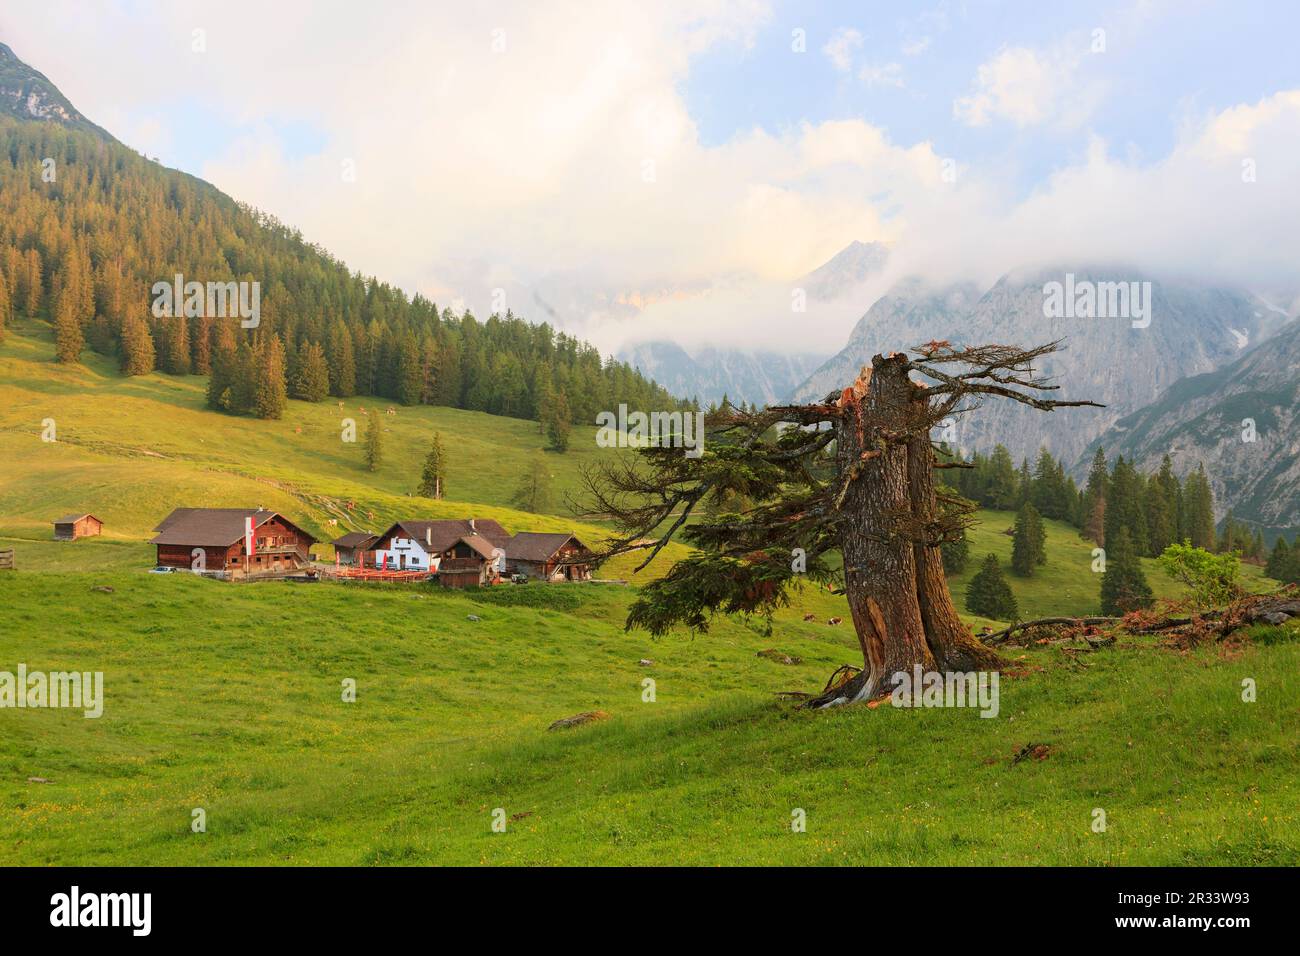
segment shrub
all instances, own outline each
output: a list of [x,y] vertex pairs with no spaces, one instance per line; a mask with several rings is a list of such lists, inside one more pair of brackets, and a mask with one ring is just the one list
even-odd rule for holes
[[1158,559],[1163,570],[1171,577],[1182,582],[1191,590],[1193,600],[1198,607],[1204,609],[1229,603],[1241,594],[1239,552],[1214,554],[1204,549],[1192,546],[1186,539],[1182,544],[1174,544],[1167,547]]

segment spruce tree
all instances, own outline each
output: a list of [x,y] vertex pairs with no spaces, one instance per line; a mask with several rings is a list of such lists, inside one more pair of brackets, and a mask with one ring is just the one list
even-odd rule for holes
[[237,348],[232,366],[229,400],[226,404],[227,409],[237,414],[247,414],[252,410],[255,400],[259,355],[247,338],[241,337]]
[[1284,536],[1280,534],[1265,565],[1265,574],[1269,577],[1282,582],[1293,560],[1293,556]]
[[940,547],[943,566],[945,573],[951,575],[958,574],[964,570],[969,560],[969,539],[964,528],[954,540],[944,542]]
[[1027,501],[1029,501],[1032,493],[1033,475],[1028,461],[1025,457],[1017,474],[1017,491],[1015,500],[1010,507],[1016,510]]
[[352,338],[342,321],[336,319],[330,333],[330,348],[327,356],[329,363],[329,394],[342,398],[351,397],[355,392],[355,371]]
[[153,342],[147,325],[142,318],[132,315],[123,322],[121,350],[121,369],[125,375],[132,376],[147,374],[155,368],[155,352]]
[[571,428],[571,415],[567,398],[564,392],[561,390],[556,392],[547,424],[547,435],[552,449],[562,453],[568,451]]
[[1003,576],[996,557],[990,553],[985,558],[980,569],[968,584],[965,599],[968,613],[998,620],[1015,621],[1019,615],[1017,603],[1011,588]]
[[190,350],[187,320],[183,317],[167,317],[162,319],[163,335],[163,350],[160,363],[163,371],[173,375],[188,375],[190,370]]
[[1125,460],[1122,455],[1117,459],[1110,481],[1105,514],[1105,537],[1108,544],[1113,541],[1115,535],[1121,527],[1128,531],[1130,543],[1137,549],[1144,550],[1149,546],[1144,505],[1145,496],[1143,479],[1131,463]]
[[1100,546],[1104,546],[1105,540],[1105,519],[1107,504],[1105,496],[1097,497],[1091,506],[1091,510],[1085,519],[1082,531],[1083,537]]
[[985,464],[986,472],[986,485],[980,503],[994,510],[1013,510],[1018,507],[1020,488],[1013,461],[1007,449],[998,443]]
[[1189,475],[1184,483],[1183,503],[1186,520],[1186,536],[1193,546],[1212,551],[1217,543],[1215,529],[1213,497],[1203,463],[1198,465],[1197,470]]
[[1297,536],[1290,546],[1287,557],[1280,569],[1280,574],[1277,579],[1283,583],[1300,585],[1300,535]]
[[445,483],[444,479],[445,463],[445,456],[440,434],[435,431],[430,450],[426,457],[423,467],[418,492],[421,496],[430,498],[439,499],[445,496]]
[[56,361],[63,363],[74,363],[79,361],[79,357],[84,345],[84,339],[80,321],[77,314],[74,290],[66,289],[60,295],[56,306],[55,327]]
[[1148,538],[1146,553],[1151,556],[1157,556],[1176,540],[1176,517],[1169,513],[1169,500],[1166,488],[1162,485],[1159,474],[1148,482],[1145,491],[1144,507]]
[[364,445],[365,443],[365,462],[367,469],[372,472],[377,471],[382,463],[382,447],[381,422],[377,413],[372,409],[368,414]]
[[1105,510],[1105,501],[1109,485],[1109,472],[1104,450],[1099,447],[1093,457],[1083,494],[1082,513],[1082,536],[1099,545],[1104,542],[1104,531],[1103,522]]
[[270,419],[282,418],[287,399],[284,347],[278,335],[272,335],[269,340],[261,347],[254,390],[253,411],[257,418]]
[[396,398],[402,405],[412,405],[418,403],[423,384],[420,363],[420,356],[418,346],[413,335],[409,333],[403,336],[399,345],[396,366]]
[[212,353],[212,365],[206,392],[206,403],[209,408],[229,412],[234,411],[233,405],[234,399],[232,387],[234,381],[237,358],[237,349],[233,332],[228,323],[222,322],[216,326],[215,341]]
[[36,248],[28,248],[26,255],[26,279],[24,285],[24,304],[26,314],[31,317],[35,317],[41,305],[44,285],[43,276],[43,264],[41,256]]
[[1103,615],[1121,615],[1137,609],[1149,607],[1153,602],[1151,589],[1146,580],[1128,527],[1120,526],[1108,535],[1105,570],[1101,582],[1101,604]]
[[298,351],[298,359],[291,393],[294,398],[310,402],[321,402],[329,392],[329,370],[323,349],[318,343],[308,343]]
[[6,328],[12,318],[12,310],[7,278],[0,271],[0,343],[4,340]]
[[1160,468],[1152,481],[1160,490],[1164,497],[1164,507],[1170,531],[1170,540],[1165,544],[1181,541],[1186,535],[1183,525],[1182,506],[1182,489],[1178,477],[1174,474],[1171,457],[1167,453],[1163,456]]
[[1036,567],[1046,562],[1046,553],[1045,549],[1046,533],[1041,517],[1032,503],[1026,502],[1018,512],[1013,534],[1011,565],[1013,572],[1024,577],[1032,576]]
[[1046,448],[1042,448],[1036,463],[1030,489],[1029,500],[1041,516],[1058,520],[1069,520],[1072,510],[1072,494],[1068,487],[1062,466],[1054,458]]

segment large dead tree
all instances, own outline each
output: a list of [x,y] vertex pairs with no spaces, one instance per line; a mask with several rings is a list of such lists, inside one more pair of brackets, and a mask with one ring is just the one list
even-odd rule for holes
[[1031,350],[995,345],[960,349],[935,341],[906,354],[877,355],[850,386],[818,403],[773,407],[754,412],[725,407],[709,418],[703,457],[691,458],[667,441],[586,472],[587,514],[614,521],[619,536],[602,551],[601,560],[629,551],[650,550],[638,571],[647,566],[670,540],[679,536],[696,550],[643,590],[629,612],[627,627],[642,627],[657,635],[679,624],[705,631],[713,613],[767,614],[788,603],[790,586],[803,577],[844,590],[862,651],[864,667],[852,680],[813,699],[814,706],[867,699],[888,691],[887,676],[920,665],[926,672],[998,669],[1004,661],[972,635],[958,617],[943,571],[940,545],[962,534],[970,514],[950,496],[937,494],[934,470],[956,464],[940,460],[930,432],[948,418],[970,411],[986,396],[1001,397],[1044,410],[1097,403],[1050,399],[1057,386],[1035,375],[1034,361],[1060,347],[1057,341]]

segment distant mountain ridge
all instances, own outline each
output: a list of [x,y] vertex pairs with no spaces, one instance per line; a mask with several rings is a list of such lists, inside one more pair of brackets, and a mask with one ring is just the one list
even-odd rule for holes
[[[1041,445],[1066,462],[1076,462],[1090,442],[1118,420],[1155,400],[1163,391],[1186,376],[1213,371],[1238,357],[1242,341],[1257,343],[1272,333],[1285,319],[1248,292],[1151,277],[1131,268],[1074,268],[1005,275],[981,296],[970,283],[938,285],[918,279],[903,280],[869,309],[851,333],[848,345],[795,390],[796,400],[817,400],[851,380],[874,353],[911,348],[930,339],[946,339],[958,345],[992,343],[1031,346],[1064,339],[1063,351],[1044,359],[1037,371],[1061,386],[1057,398],[1101,401],[1107,407],[1067,409],[1047,414],[1017,404],[991,401],[958,419],[958,445],[967,450],[987,451],[1000,442],[1018,459],[1033,457]],[[1135,328],[1128,318],[1051,318],[1044,315],[1044,284],[1061,280],[1069,272],[1076,282],[1150,281],[1152,320],[1147,328]]]
[[655,341],[630,347],[619,352],[619,358],[651,378],[674,395],[686,398],[697,398],[704,404],[719,403],[724,395],[734,403],[775,404],[785,400],[797,384],[805,379],[823,359],[822,355],[783,354],[772,352],[706,348],[692,356],[673,342]]
[[1270,539],[1275,532],[1300,530],[1300,320],[1295,320],[1271,337],[1215,371],[1185,378],[1164,391],[1156,401],[1120,419],[1091,443],[1080,461],[1087,459],[1099,445],[1110,460],[1122,454],[1147,471],[1156,469],[1167,452],[1180,475],[1204,462],[1215,496],[1217,518],[1231,508],[1235,517],[1263,530]]
[[[762,405],[787,401],[794,390],[826,359],[826,352],[781,351],[735,347],[706,347],[692,354],[672,341],[652,340],[623,347],[617,356],[677,395],[716,404],[725,394],[731,401]],[[855,289],[885,267],[889,250],[882,243],[853,241],[816,269],[790,284],[801,291],[813,305],[830,303],[852,294]]]
[[42,74],[21,61],[7,45],[0,41],[0,110],[23,120],[46,120],[92,133],[109,142],[117,142],[112,136],[76,110],[64,95]]

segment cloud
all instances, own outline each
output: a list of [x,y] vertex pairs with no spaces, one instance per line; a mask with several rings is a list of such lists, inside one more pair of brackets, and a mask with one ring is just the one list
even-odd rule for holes
[[853,28],[841,27],[836,30],[829,41],[823,46],[822,51],[828,58],[836,71],[847,74],[851,71],[854,51],[859,49],[863,46],[864,38],[860,32]]
[[[1,26],[16,52],[52,78],[85,114],[150,153],[186,141],[189,129],[160,122],[178,102],[231,128],[198,171],[227,192],[279,216],[356,268],[448,304],[459,298],[483,315],[498,288],[518,315],[552,320],[608,349],[658,335],[689,348],[713,343],[831,351],[840,347],[851,324],[891,281],[908,274],[986,282],[1015,267],[1104,259],[1227,281],[1293,287],[1300,253],[1300,90],[1191,117],[1164,157],[1137,159],[1126,148],[1080,131],[1081,155],[1062,154],[1054,172],[1027,195],[1014,164],[1000,156],[963,162],[954,181],[943,175],[943,135],[902,139],[861,118],[843,118],[742,131],[720,142],[701,136],[682,90],[699,53],[726,47],[745,50],[772,16],[764,6],[705,1],[686,6],[609,1],[572,16],[539,1],[478,8],[410,3],[399,21],[306,1],[163,4],[146,18],[109,4],[91,16],[71,0],[6,7]],[[1081,45],[1071,41],[979,73],[965,119],[1051,128],[1063,113],[1100,95]],[[885,242],[893,249],[886,273],[838,302],[791,315],[793,285],[853,239]],[[248,41],[238,25],[255,20],[261,37],[293,37],[272,47]],[[207,28],[207,52],[197,56],[189,46],[195,23]],[[306,148],[294,124],[313,130]],[[1256,179],[1242,180],[1247,159]]]
[[1086,120],[1098,98],[1098,89],[1083,82],[1080,70],[1086,48],[1076,37],[1051,50],[1041,51],[1022,46],[1005,48],[978,67],[972,92],[953,101],[953,115],[959,121],[972,127],[983,127],[995,120],[1002,120],[1022,128],[1052,121],[1063,126],[1076,127]]
[[1297,290],[1294,263],[1300,253],[1300,239],[1291,225],[1300,217],[1300,195],[1293,186],[1300,177],[1300,90],[1283,91],[1256,102],[1206,114],[1187,124],[1170,154],[1151,163],[1114,155],[1104,139],[1090,137],[1085,155],[1076,163],[1060,167],[1043,185],[1023,200],[1009,201],[992,169],[973,170],[952,189],[953,209],[934,203],[913,205],[898,241],[898,255],[922,273],[955,274],[988,282],[1005,270],[1070,263],[1118,263],[1157,273],[1252,287]]
[[869,88],[882,87],[893,87],[902,88],[904,84],[901,64],[894,62],[882,64],[867,64],[863,66],[858,75],[859,79]]

